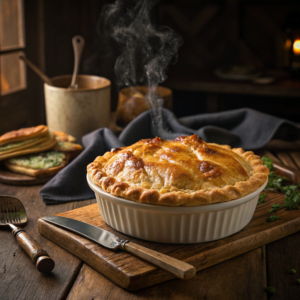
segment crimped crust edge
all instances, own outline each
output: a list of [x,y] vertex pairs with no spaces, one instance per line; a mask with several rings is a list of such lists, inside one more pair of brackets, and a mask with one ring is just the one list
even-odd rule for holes
[[235,183],[235,185],[230,185],[220,188],[215,188],[207,190],[200,190],[189,193],[187,193],[180,191],[172,191],[165,193],[161,193],[157,190],[153,189],[147,189],[140,187],[132,186],[127,183],[117,181],[115,178],[106,176],[106,174],[99,169],[99,164],[96,160],[87,166],[87,172],[94,183],[110,194],[137,202],[144,203],[171,206],[193,206],[204,205],[235,200],[245,196],[253,192],[266,182],[269,174],[269,170],[261,159],[251,151],[245,151],[241,148],[230,149],[243,158],[251,164],[253,171],[249,179]]

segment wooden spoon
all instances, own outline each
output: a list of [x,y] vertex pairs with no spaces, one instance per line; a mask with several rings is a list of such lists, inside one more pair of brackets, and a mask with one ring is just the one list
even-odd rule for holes
[[83,37],[78,35],[72,38],[72,41],[74,53],[74,67],[72,79],[69,89],[74,89],[78,88],[78,85],[76,83],[77,76],[80,62],[81,55],[84,48],[85,41]]
[[29,67],[46,83],[51,86],[53,86],[53,84],[50,78],[46,75],[36,66],[27,58],[21,55],[20,57],[19,55],[19,59],[23,60],[26,64]]

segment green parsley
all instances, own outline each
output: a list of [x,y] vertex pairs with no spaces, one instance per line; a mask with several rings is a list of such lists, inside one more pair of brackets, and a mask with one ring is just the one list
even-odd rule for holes
[[283,187],[283,183],[287,181],[288,181],[288,179],[280,176],[275,173],[274,171],[270,171],[268,184],[267,185],[265,189],[266,190],[274,191],[278,192],[282,192]]
[[300,284],[300,279],[296,279],[296,282],[299,286]]
[[283,186],[283,182],[288,180],[287,178],[277,175],[274,171],[273,161],[267,157],[263,155],[262,160],[263,160],[265,165],[269,168],[270,171],[268,183],[265,189],[265,190],[269,190],[273,191],[282,192]]
[[272,204],[272,209],[268,212],[270,213],[277,212],[278,209],[280,209],[280,204],[274,204],[273,206]]
[[267,220],[267,222],[273,222],[277,220],[281,219],[281,217],[275,215],[271,215]]
[[259,197],[258,204],[264,203],[265,202],[266,194],[261,194]]
[[275,288],[270,286],[271,287],[267,287],[266,290],[267,294],[270,295],[274,295],[275,293]]
[[291,269],[290,272],[290,274],[296,274],[296,270],[295,269]]
[[283,192],[285,193],[285,197],[284,206],[287,210],[290,210],[299,209],[300,201],[300,193],[298,189],[298,186],[292,185],[288,186],[283,187]]
[[[262,159],[267,167],[270,169],[269,180],[265,190],[269,190],[277,192],[281,192],[285,194],[285,198],[283,207],[287,209],[288,210],[292,210],[299,209],[300,201],[300,194],[299,190],[300,186],[300,182],[298,185],[283,185],[284,183],[288,181],[288,179],[281,176],[277,175],[274,171],[273,161],[267,157],[263,156]],[[279,207],[278,206],[275,210],[273,206],[273,209],[269,211],[269,213],[276,212]]]
[[274,168],[273,165],[273,161],[269,158],[265,156],[264,155],[261,159],[264,161],[264,165],[268,167],[271,172]]

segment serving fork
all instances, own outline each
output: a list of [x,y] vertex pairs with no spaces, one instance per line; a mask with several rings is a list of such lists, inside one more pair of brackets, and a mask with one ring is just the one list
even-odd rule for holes
[[33,262],[36,266],[37,270],[43,273],[51,272],[54,268],[55,264],[53,260],[46,251],[42,249],[39,245],[24,229],[16,226],[26,225],[27,221],[27,217],[25,209],[21,201],[15,197],[7,196],[0,196],[0,227],[5,227],[9,226],[12,230],[13,235],[15,236],[18,242],[21,247],[31,258]]

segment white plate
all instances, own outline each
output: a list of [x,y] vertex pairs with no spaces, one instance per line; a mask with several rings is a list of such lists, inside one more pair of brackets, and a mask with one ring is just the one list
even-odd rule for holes
[[251,80],[259,76],[260,74],[260,72],[257,72],[249,74],[227,73],[222,70],[222,69],[219,69],[215,70],[215,75],[223,79],[234,80],[240,81],[247,80]]

